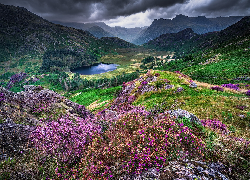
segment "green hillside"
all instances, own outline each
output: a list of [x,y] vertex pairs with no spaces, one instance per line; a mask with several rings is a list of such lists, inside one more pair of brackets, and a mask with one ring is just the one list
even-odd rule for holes
[[[85,31],[54,24],[22,8],[0,4],[0,154],[0,180],[39,179],[79,179],[83,180],[108,179],[112,180],[125,179],[154,179],[158,180],[175,179],[231,179],[248,180],[250,176],[250,62],[250,17],[245,17],[237,23],[221,31],[200,35],[194,33],[192,29],[186,29],[177,33],[165,34],[139,47],[116,37],[103,37],[99,39]],[[116,70],[101,74],[85,75],[68,72],[74,68],[92,64],[96,62],[112,63],[120,65]]]
[[[144,46],[146,47],[155,48],[159,50],[174,51],[177,61],[173,61],[160,65],[160,69],[175,71],[181,71],[200,81],[218,84],[229,83],[242,77],[248,77],[250,73],[249,65],[250,41],[249,42],[250,34],[249,28],[250,17],[244,17],[242,20],[220,32],[209,33],[202,35],[193,34],[191,39],[181,40],[168,38],[173,36],[167,34],[161,36],[157,39],[151,41]],[[181,33],[187,36],[191,33],[183,30]],[[178,37],[178,33],[173,35]]]
[[[88,32],[78,29],[76,29],[52,23],[30,12],[24,8],[22,8],[0,4],[1,27],[0,28],[0,60],[1,64],[0,67],[1,73],[5,72],[9,70],[13,72],[23,71],[30,72],[38,72],[41,65],[43,71],[49,71],[53,72],[58,71],[66,71],[69,69],[73,69],[77,67],[86,66],[93,64],[97,61],[98,58],[116,48],[130,47],[129,43],[123,40],[109,40],[107,39],[99,40]],[[106,45],[107,41],[111,42],[113,45]],[[68,60],[68,64],[64,63]]]

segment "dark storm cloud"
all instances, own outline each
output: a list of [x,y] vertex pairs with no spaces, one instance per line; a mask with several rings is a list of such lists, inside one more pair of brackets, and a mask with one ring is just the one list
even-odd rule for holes
[[0,0],[0,3],[8,5],[13,5],[27,8],[30,11],[46,19],[50,20],[78,22],[85,22],[102,21],[109,22],[114,25],[126,25],[135,24],[135,26],[148,26],[155,18],[173,18],[178,14],[183,14],[190,17],[198,16],[202,15],[203,16],[211,17],[239,15],[240,16],[250,16],[250,0]]
[[29,10],[48,19],[57,19],[61,16],[63,21],[67,19],[69,20],[75,16],[78,20],[79,17],[94,20],[103,20],[111,18],[115,18],[119,16],[125,16],[140,12],[146,11],[148,9],[152,9],[160,7],[168,7],[178,3],[183,3],[187,0],[41,0],[0,0],[0,3],[25,7]]
[[175,4],[179,3],[183,3],[187,0],[115,0],[106,0],[104,4],[102,4],[106,7],[106,11],[105,11],[102,13],[108,17],[117,16],[121,16],[119,15],[125,16],[133,14],[140,12],[143,12],[149,9],[153,9],[161,7],[169,7]]
[[246,12],[250,13],[250,1],[248,0],[213,0],[205,6],[203,6],[197,10],[209,13],[215,13],[217,14],[218,12],[223,13],[229,12],[232,13],[232,14],[238,12],[236,13],[248,15],[250,14],[245,14]]

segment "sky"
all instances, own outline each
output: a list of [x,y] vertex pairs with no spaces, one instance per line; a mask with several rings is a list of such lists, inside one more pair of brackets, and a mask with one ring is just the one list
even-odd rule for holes
[[129,28],[138,27],[149,26],[154,19],[164,18],[165,19],[173,19],[176,15],[181,14],[191,17],[203,16],[210,17],[216,17],[223,16],[221,17],[234,16],[250,16],[250,0],[0,0],[0,3],[7,5],[11,5],[23,7],[36,14],[50,21],[60,21],[84,23],[91,22],[104,22],[110,26],[120,26]]

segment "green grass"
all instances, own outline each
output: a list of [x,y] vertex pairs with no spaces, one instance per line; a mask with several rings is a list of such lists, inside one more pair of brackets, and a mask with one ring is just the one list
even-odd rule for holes
[[[118,91],[121,90],[121,86],[116,86],[118,87],[114,87],[105,89],[90,89],[73,91],[69,93],[66,93],[64,96],[77,103],[86,106],[88,106],[95,102],[97,103],[101,103],[105,101],[109,101],[113,99]],[[102,106],[98,107],[101,108]]]
[[[197,65],[182,69],[185,74],[190,74],[192,78],[196,79],[200,81],[211,83],[221,84],[231,82],[233,82],[232,79],[242,76],[247,75],[249,75],[250,71],[249,67],[250,67],[249,55],[249,51],[240,50],[242,51],[236,51],[229,54],[224,54],[219,57],[220,60],[216,63],[212,63],[205,65]],[[217,78],[212,78],[212,77],[216,77]]]
[[[187,85],[183,84],[184,80],[178,78],[178,74],[174,76],[177,78],[175,80],[173,73],[154,71],[159,73],[162,75],[158,78],[166,78],[171,79],[170,83],[176,86],[172,89],[167,90],[163,89],[153,92],[147,92],[143,95],[139,95],[137,99],[133,104],[137,106],[141,105],[145,106],[148,110],[156,108],[163,112],[168,109],[178,109],[178,108],[186,110],[196,115],[198,118],[203,119],[216,118],[226,124],[230,126],[238,127],[237,136],[246,136],[250,139],[250,134],[245,132],[246,128],[250,129],[250,120],[249,116],[250,110],[250,102],[248,97],[244,94],[235,93],[228,91],[218,92],[210,89],[206,87],[199,87],[195,89],[191,88]],[[185,90],[179,93],[174,93],[179,85]],[[247,108],[243,110],[238,109],[236,105],[242,106],[246,106]],[[238,115],[244,115],[246,118],[242,118]],[[182,82],[182,84],[179,83]]]

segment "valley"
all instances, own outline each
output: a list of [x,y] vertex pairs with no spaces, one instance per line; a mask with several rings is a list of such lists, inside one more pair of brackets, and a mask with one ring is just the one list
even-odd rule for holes
[[[151,26],[127,30],[121,27],[112,28],[103,23],[89,24],[50,22],[36,15],[24,8],[0,4],[0,152],[0,179],[120,179],[225,179],[223,180],[240,179],[246,180],[250,178],[250,34],[250,16],[240,17],[215,18],[178,16],[172,20],[161,19],[153,21]],[[114,70],[99,74],[85,75],[71,72],[75,69],[100,63],[120,65]],[[174,28],[172,22],[184,22],[181,27]],[[172,31],[163,31],[163,29],[171,25]],[[135,32],[132,37],[127,37],[130,32]],[[208,23],[205,31],[203,26],[204,22]]]

